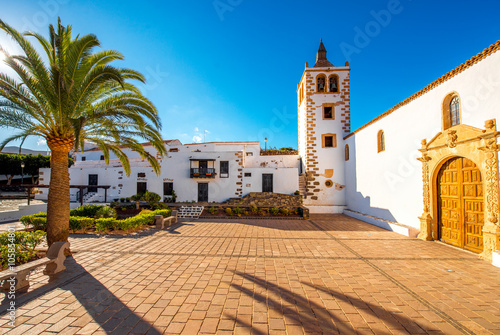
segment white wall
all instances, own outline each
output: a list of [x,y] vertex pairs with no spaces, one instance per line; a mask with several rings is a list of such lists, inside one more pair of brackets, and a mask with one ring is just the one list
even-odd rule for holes
[[[430,141],[442,128],[442,102],[449,93],[456,91],[461,99],[461,109],[462,123],[483,129],[485,120],[494,119],[500,122],[500,100],[498,76],[500,67],[500,52],[497,52],[433,89],[427,93],[346,139],[350,149],[350,159],[346,164],[347,206],[351,210],[418,228],[420,224],[418,217],[423,213],[422,192],[422,164],[415,159],[422,156],[418,150],[421,146],[421,140],[426,139]],[[384,152],[377,153],[377,134],[380,129],[384,131],[386,144]]]

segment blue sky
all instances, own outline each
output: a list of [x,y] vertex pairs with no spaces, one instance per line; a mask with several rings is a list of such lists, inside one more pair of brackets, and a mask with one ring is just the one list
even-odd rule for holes
[[[2,4],[0,17],[19,30],[33,30],[46,34],[48,23],[56,23],[57,15],[67,24],[73,25],[74,32],[82,34],[95,33],[101,41],[102,48],[118,50],[125,55],[125,60],[114,65],[133,68],[146,75],[148,82],[142,89],[158,108],[163,124],[162,132],[165,139],[179,138],[184,144],[201,141],[262,141],[268,136],[268,147],[297,146],[297,108],[296,89],[306,61],[313,65],[321,37],[328,51],[328,58],[334,65],[341,66],[349,59],[351,70],[351,108],[352,130],[356,129],[498,40],[500,36],[500,24],[497,17],[500,7],[498,0],[467,1],[463,0],[447,1],[412,0],[314,1],[209,0],[195,1],[134,1],[19,0]],[[26,142],[25,147],[46,150],[43,143],[35,138]],[[0,44],[10,47],[4,35],[0,35]],[[2,130],[0,140],[10,132]],[[0,72],[6,68],[0,64]]]

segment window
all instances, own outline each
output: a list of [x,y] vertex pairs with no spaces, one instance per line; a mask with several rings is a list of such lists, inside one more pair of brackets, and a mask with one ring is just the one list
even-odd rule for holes
[[253,152],[246,152],[246,156],[253,156]]
[[379,152],[381,152],[385,150],[385,138],[383,130],[380,130],[377,135],[378,151]]
[[100,160],[105,160],[104,155],[101,155],[100,158]]
[[347,143],[345,146],[345,161],[348,161],[349,159],[349,147]]
[[145,178],[146,177],[146,173],[142,172],[140,173],[138,173],[137,176],[139,178]]
[[220,161],[220,178],[228,178],[229,176],[229,162],[227,161]]
[[460,99],[459,95],[455,92],[452,92],[446,96],[446,97],[443,101],[442,111],[443,127],[443,131],[449,128],[457,125],[461,123]]
[[84,156],[82,156],[81,159],[82,161],[86,161],[86,157]]
[[164,188],[163,186],[164,196],[172,196],[173,188],[173,182],[164,182]]
[[177,148],[171,148],[170,147],[169,152],[177,152],[180,150]]
[[322,147],[325,148],[334,148],[337,146],[336,135],[337,134],[323,134],[322,137]]
[[324,107],[323,112],[323,119],[333,119],[333,107]]
[[147,183],[145,182],[137,182],[137,194],[142,194],[146,192],[147,190]]
[[450,114],[451,126],[454,126],[460,124],[460,107],[459,100],[458,96],[454,96],[456,97],[453,97],[450,103]]
[[252,174],[247,172],[243,174],[245,175],[243,176],[247,177],[251,177],[252,175]]
[[329,77],[329,92],[339,92],[338,77],[337,75],[333,75]]
[[325,76],[320,74],[317,78],[317,92],[325,92],[325,84],[326,78]]

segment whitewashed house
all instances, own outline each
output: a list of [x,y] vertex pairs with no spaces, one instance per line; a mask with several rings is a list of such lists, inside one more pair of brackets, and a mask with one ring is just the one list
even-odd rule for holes
[[[110,201],[131,196],[146,190],[157,193],[163,197],[170,197],[174,189],[178,202],[186,201],[221,202],[231,198],[240,197],[251,192],[270,192],[291,194],[298,190],[298,180],[300,159],[298,155],[260,156],[260,142],[232,142],[198,143],[182,145],[179,140],[164,141],[169,154],[161,159],[152,145],[144,144],[145,148],[153,155],[157,157],[161,165],[161,173],[158,177],[148,162],[142,159],[139,154],[130,150],[124,150],[130,160],[131,174],[127,177],[121,164],[115,156],[110,155],[110,164],[106,165],[101,151],[96,148],[89,148],[82,152],[74,153],[75,164],[69,169],[71,185],[82,185],[111,186],[107,189],[98,187],[94,188],[90,187],[83,189],[87,201]],[[50,169],[41,169],[42,175],[41,184],[48,184],[50,177]],[[79,188],[71,188],[71,201],[79,201]],[[47,199],[48,189],[40,189],[42,193],[37,195],[37,199]]]

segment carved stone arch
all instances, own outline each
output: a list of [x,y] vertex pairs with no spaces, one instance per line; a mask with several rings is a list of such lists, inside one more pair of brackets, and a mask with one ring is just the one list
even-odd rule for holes
[[487,120],[483,130],[466,125],[461,124],[439,133],[429,142],[422,140],[422,157],[418,159],[422,162],[423,198],[423,213],[420,218],[421,226],[419,238],[426,240],[434,240],[438,238],[438,191],[437,178],[444,164],[455,157],[462,157],[474,162],[481,175],[482,181],[484,208],[484,225],[482,230],[484,246],[481,256],[486,259],[491,260],[493,252],[500,248],[499,206],[498,151],[497,139],[500,135],[496,128],[496,120]]

